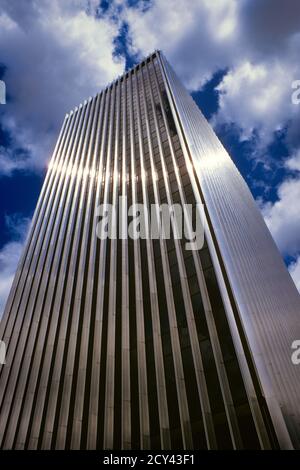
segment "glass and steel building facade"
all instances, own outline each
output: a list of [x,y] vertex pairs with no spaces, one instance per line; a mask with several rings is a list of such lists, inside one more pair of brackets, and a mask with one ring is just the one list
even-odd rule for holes
[[[49,167],[1,323],[0,337],[7,345],[6,365],[0,365],[0,446],[4,449],[239,449],[300,448],[300,372],[291,361],[291,343],[300,337],[300,305],[299,296],[246,184],[216,136],[162,54],[157,51],[94,97],[66,115]],[[155,204],[205,204],[205,241],[201,250],[185,250],[185,241],[172,236],[168,239],[97,238],[97,208],[102,203],[111,203],[115,208],[113,224],[129,223],[128,208],[132,203]],[[119,196],[126,196],[127,203],[119,204]]]

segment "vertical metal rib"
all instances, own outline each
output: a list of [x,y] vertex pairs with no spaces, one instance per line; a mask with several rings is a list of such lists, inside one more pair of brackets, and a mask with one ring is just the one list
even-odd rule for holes
[[[115,351],[116,319],[117,271],[117,246],[118,240],[113,236],[110,245],[110,263],[109,282],[108,326],[107,331],[107,352],[106,367],[104,407],[104,449],[112,449],[114,442],[114,410],[115,388],[114,376],[115,374]],[[118,238],[118,200],[119,170],[118,166],[120,130],[120,84],[118,81],[116,85],[115,113],[110,115],[110,120],[115,122],[114,141],[114,157],[112,180],[112,230],[116,230],[116,235]]]
[[[153,248],[150,236],[149,215],[148,211],[145,215],[146,239],[146,243],[148,263],[149,281],[151,304],[152,323],[155,363],[155,369],[157,388],[160,429],[160,438],[162,449],[169,449],[171,445],[169,425],[168,409],[164,366],[159,311],[155,273]],[[141,70],[136,76],[137,99],[138,103],[137,122],[138,126],[139,146],[141,165],[141,176],[143,196],[143,204],[150,210],[148,197],[146,176],[142,138],[141,115],[140,102],[142,99],[145,115],[146,109],[145,92]],[[138,76],[141,79],[140,88],[138,86]],[[150,126],[146,119],[147,125]],[[142,95],[141,99],[139,95]]]
[[[213,261],[214,267],[219,284],[222,298],[227,316],[228,323],[230,328],[236,352],[250,405],[259,439],[262,446],[266,449],[270,448],[270,443],[260,409],[249,369],[232,309],[227,290],[223,277],[212,238],[207,221],[204,220],[205,228],[205,233]],[[160,56],[157,57],[162,71],[162,75],[164,80],[167,94],[180,139],[182,149],[185,156],[186,164],[193,188],[197,203],[202,204],[203,202],[196,183],[193,168],[190,162],[189,156],[186,149],[186,143],[183,137],[181,127],[179,124],[177,114],[174,105],[166,74]],[[215,338],[215,327],[209,307],[207,303],[207,319],[211,334],[211,338]],[[200,284],[204,290],[202,294],[204,303],[209,301],[206,291],[205,281],[203,278],[203,283]],[[215,342],[215,354],[218,354],[219,345]],[[220,358],[221,366],[219,363],[219,368],[222,367],[222,361]],[[219,369],[219,374],[223,373]],[[199,276],[199,268],[197,274]]]
[[[54,336],[59,319],[57,315],[52,314],[52,307],[56,313],[59,309],[61,295],[60,291],[65,281],[65,273],[61,271],[61,263],[63,270],[64,262],[62,256],[63,244],[65,239],[64,234],[66,227],[70,210],[70,193],[68,193],[69,186],[68,183],[68,177],[59,175],[64,186],[59,199],[59,205],[57,212],[55,230],[58,234],[55,256],[53,263],[53,276],[51,276],[46,298],[43,315],[46,321],[51,320],[49,331],[46,338],[46,345],[42,336],[40,336],[37,349],[37,355],[33,362],[40,373],[39,383],[37,390],[35,390],[34,380],[38,380],[33,376],[29,384],[31,398],[34,404],[34,408],[33,423],[31,431],[27,430],[31,436],[28,446],[35,448],[38,443],[38,437],[41,433],[40,427],[43,414],[46,391],[47,381],[49,376],[51,363],[52,359]],[[66,173],[68,165],[73,161],[68,159],[75,153],[72,145],[66,155],[67,160],[65,167],[61,168],[61,172],[57,169],[54,171]],[[21,423],[20,432],[20,439],[25,439],[25,427],[28,417]],[[39,362],[42,354],[45,354],[44,359],[44,364]],[[83,119],[82,109],[78,113]],[[34,402],[34,396],[36,396],[36,402]],[[64,211],[64,206],[66,209],[65,214]],[[58,274],[58,282],[56,282]]]
[[[174,236],[174,242],[180,275],[180,279],[184,302],[188,329],[197,383],[202,412],[208,447],[209,448],[216,448],[216,441],[211,411],[201,355],[197,334],[196,326],[187,282],[187,278],[180,243]],[[165,120],[166,131],[168,131],[168,128],[164,113],[163,104],[161,98],[158,81],[157,80],[155,68],[154,69],[154,81],[158,95],[159,101],[161,106],[162,114]],[[168,188],[167,194],[169,207],[173,204],[171,191],[169,185],[168,179],[165,177],[166,185]],[[178,187],[182,190],[181,182],[179,179],[177,172]],[[176,233],[176,228],[172,218],[171,220],[173,227],[173,233]],[[169,148],[173,148],[171,144]]]
[[[100,244],[100,248],[98,274],[97,296],[96,311],[96,327],[94,341],[95,354],[96,351],[98,353],[96,357],[92,356],[94,361],[92,372],[92,380],[90,402],[90,407],[92,407],[92,416],[90,416],[92,421],[93,429],[90,428],[89,441],[89,448],[96,448],[97,444],[97,435],[99,432],[99,401],[103,399],[99,395],[100,369],[103,325],[104,293],[106,273],[105,271],[106,261],[107,239],[101,239]],[[110,113],[108,123],[108,136],[104,135],[104,139],[107,140],[107,147],[106,168],[104,180],[104,188],[103,203],[104,208],[108,202],[111,178],[111,151],[113,132],[113,121],[112,117],[114,112],[115,101],[115,84],[108,92],[110,109]]]
[[[13,418],[9,420],[9,425],[6,434],[5,447],[11,448],[15,438],[17,424],[21,408],[25,406],[25,412],[28,403],[24,402],[24,396],[26,392],[28,375],[34,375],[38,372],[32,370],[31,365],[38,334],[40,333],[40,325],[44,326],[47,316],[43,315],[44,311],[44,302],[48,290],[48,286],[55,250],[49,250],[49,245],[55,247],[57,240],[59,227],[57,223],[59,219],[52,214],[54,224],[52,233],[49,226],[42,249],[41,254],[34,278],[34,282],[31,288],[29,301],[27,305],[27,311],[26,316],[31,316],[31,325],[26,339],[24,337],[24,350],[22,362],[20,364],[20,371],[18,379],[18,384],[16,389],[12,413]],[[18,351],[21,351],[20,343],[19,341]],[[22,333],[26,333],[24,326]]]
[[[185,386],[185,382],[181,352],[180,343],[178,333],[178,327],[175,312],[175,308],[170,277],[170,271],[165,241],[162,238],[160,241],[166,292],[171,339],[173,354],[177,389],[179,410],[181,421],[182,434],[184,446],[186,449],[193,448],[192,434],[191,430],[189,413]],[[160,137],[151,83],[147,63],[145,66],[146,71],[146,75],[150,84],[150,98],[157,138],[159,145],[162,164],[164,168],[164,160],[163,153],[161,146]],[[166,175],[166,167],[164,169],[164,175]],[[165,177],[165,184],[168,185]]]
[[95,204],[96,175],[98,162],[102,121],[105,97],[103,95],[98,95],[98,100],[93,127],[93,139],[96,142],[91,145],[89,150],[92,154],[92,161],[90,169],[88,193],[86,206],[87,214],[85,223],[87,234],[90,238],[85,241],[84,245],[89,251],[86,255],[85,276],[86,274],[86,289],[85,296],[82,300],[83,304],[83,320],[79,359],[78,372],[74,402],[75,407],[72,426],[71,445],[71,449],[79,449],[81,444],[82,434],[82,425],[84,409],[84,404],[87,399],[85,395],[86,385],[89,380],[88,373],[88,354],[90,338],[92,337],[92,313],[91,309],[93,289],[90,287],[93,280],[93,271],[95,268],[94,248],[96,245],[96,227]]
[[[30,420],[31,413],[33,413],[34,401],[39,382],[39,376],[43,373],[42,369],[43,359],[43,354],[46,350],[46,346],[53,336],[53,332],[56,327],[58,319],[56,315],[51,315],[51,306],[53,306],[54,300],[54,296],[59,293],[59,288],[58,277],[62,252],[63,245],[60,241],[64,238],[62,235],[65,229],[63,223],[60,227],[60,229],[56,228],[56,235],[57,239],[54,253],[55,255],[51,266],[49,279],[46,292],[46,298],[39,308],[42,308],[43,313],[41,317],[41,325],[35,349],[27,391],[25,399],[24,408],[20,421],[20,425],[16,441],[16,448],[24,448]],[[67,218],[65,213],[64,221]],[[47,368],[47,373],[49,372]]]
[[[259,394],[264,394],[273,424],[268,422],[274,428],[281,448],[292,448],[291,437],[295,445],[299,446],[300,433],[298,404],[299,400],[299,377],[290,359],[289,349],[296,330],[300,333],[296,313],[300,307],[299,295],[287,272],[281,257],[246,185],[233,163],[191,99],[184,105],[182,98],[185,92],[179,92],[176,106],[181,110],[188,107],[192,118],[193,128],[184,130],[194,149],[195,169],[210,211],[210,219],[213,225],[223,269],[234,300],[234,311],[239,323],[239,330],[247,349],[251,351],[251,359],[248,364],[254,374],[259,374],[260,384],[257,388]],[[213,152],[217,152],[218,157],[217,164],[207,170],[207,160]],[[174,88],[180,88],[173,74],[172,83]],[[204,153],[199,152],[200,145],[205,149]],[[200,126],[202,132],[194,132]],[[285,407],[281,407],[278,403],[285,403]],[[206,134],[207,140],[200,136]],[[250,224],[253,230],[247,230]]]
[[58,428],[56,440],[56,448],[65,448],[66,444],[68,420],[73,413],[71,406],[71,396],[78,364],[75,363],[77,357],[76,352],[80,343],[80,325],[81,303],[84,297],[84,271],[87,254],[88,232],[87,227],[89,226],[90,208],[87,204],[87,194],[88,184],[90,180],[89,173],[93,156],[93,144],[95,136],[95,115],[97,119],[95,111],[96,100],[94,98],[88,111],[89,117],[84,144],[76,178],[77,178],[75,193],[75,198],[79,200],[77,209],[73,249],[71,256],[77,259],[77,266],[74,273],[72,271],[73,283],[69,288],[73,290],[73,304],[69,313],[72,317],[72,322],[69,334],[69,342],[67,351],[65,351],[66,359],[66,367],[64,373],[64,382],[62,390],[63,399],[60,403],[60,413],[58,421]]
[[[107,152],[106,169],[104,185],[104,195],[103,200],[104,210],[106,209],[106,205],[110,203],[110,196],[112,189],[114,177],[113,172],[113,152],[114,120],[116,105],[116,85],[114,84],[110,89],[110,93],[111,97],[110,106],[109,124],[107,140]],[[104,302],[105,290],[110,288],[112,280],[107,269],[107,265],[106,260],[110,258],[109,246],[110,244],[106,238],[101,239],[100,252],[99,279],[97,297],[97,310],[102,311],[102,330],[104,330],[104,315],[106,316],[107,328],[110,321],[109,312]],[[100,396],[99,399],[101,406],[104,410],[104,420],[103,439],[101,436],[100,445],[105,447],[106,435],[104,434],[105,428],[105,404],[106,396]],[[106,363],[108,359],[108,350],[111,340],[114,344],[114,338],[110,338],[107,336],[106,344],[104,344],[104,338],[102,332],[102,348],[105,348]],[[107,385],[106,381],[105,370],[100,371],[100,376],[105,383],[104,391]],[[109,438],[113,440],[113,422],[112,420],[111,425]],[[98,420],[100,425],[99,413],[98,409]],[[114,374],[114,370],[108,372]]]
[[[139,239],[133,241],[134,245],[135,270],[134,277],[136,297],[136,315],[137,337],[137,350],[138,372],[139,402],[140,430],[140,444],[142,449],[148,449],[150,446],[149,407],[149,402],[147,386],[146,361],[144,319],[143,298],[141,272],[140,245]],[[133,75],[129,74],[128,80],[129,84],[130,110],[129,108],[130,130],[130,147],[131,171],[132,201],[133,206],[137,204],[136,187],[136,179],[135,162],[136,158],[135,151],[134,130],[135,130],[134,124],[133,103],[133,84],[132,86]]]
[[[122,326],[121,341],[122,345],[121,349],[122,353],[121,362],[121,444],[122,449],[131,449],[131,408],[130,375],[130,337],[129,314],[129,289],[128,266],[128,240],[125,236],[121,241],[122,245],[122,283],[121,287],[122,293]],[[122,105],[122,171],[121,175],[123,203],[119,209],[121,213],[122,227],[125,231],[127,226],[127,214],[128,210],[127,203],[127,155],[126,151],[127,141],[127,102],[126,83],[124,79],[121,83],[123,104]]]
[[[6,391],[6,397],[9,397],[2,408],[1,419],[1,436],[5,428],[8,415],[13,398],[13,392],[16,386],[21,367],[20,367],[27,338],[32,318],[32,303],[35,298],[37,288],[40,280],[39,275],[35,275],[37,269],[42,269],[47,250],[45,249],[48,245],[54,221],[55,212],[52,210],[53,200],[57,201],[60,193],[62,183],[61,178],[58,178],[58,187],[53,186],[50,196],[44,218],[43,228],[39,235],[33,255],[33,259],[30,267],[30,271],[26,279],[24,279],[24,298],[28,300],[24,301],[19,308],[16,322],[11,340],[12,344],[7,360],[7,364],[10,364],[10,367],[6,367],[1,378],[1,395]],[[16,303],[15,308],[17,308],[19,301],[14,300]],[[26,310],[28,301],[29,301],[29,309]],[[8,387],[5,386],[9,378]],[[35,334],[35,329],[34,327],[32,333]],[[29,292],[33,293],[29,298]],[[29,360],[26,365],[28,368]]]
[[[40,338],[39,355],[42,355],[43,361],[40,366],[38,388],[36,392],[36,401],[34,409],[33,422],[28,444],[30,448],[36,448],[38,444],[38,437],[42,437],[43,428],[41,427],[44,414],[47,408],[47,396],[50,385],[52,367],[51,365],[54,361],[55,347],[57,334],[60,324],[61,318],[59,314],[62,303],[62,298],[66,281],[66,272],[68,263],[69,251],[71,240],[70,234],[72,231],[72,226],[69,222],[71,207],[72,193],[73,185],[69,182],[75,180],[70,178],[73,159],[76,154],[76,147],[78,142],[72,141],[72,145],[69,156],[67,153],[67,164],[64,171],[65,175],[62,179],[64,183],[64,189],[59,204],[57,215],[57,223],[58,237],[56,247],[55,258],[53,262],[52,274],[47,292],[47,296],[44,308],[44,314],[47,319],[50,315],[50,323],[46,338],[46,344],[44,344],[43,337]],[[81,111],[81,119],[83,119],[83,108]]]
[[[59,327],[57,344],[57,348],[52,359],[54,362],[52,379],[50,387],[49,397],[47,407],[45,411],[46,415],[45,429],[42,434],[42,447],[46,449],[50,448],[52,441],[56,414],[59,389],[61,376],[63,371],[62,366],[65,347],[65,342],[67,338],[67,330],[70,319],[69,314],[69,308],[72,291],[73,275],[76,259],[71,257],[67,271],[65,272],[66,280],[66,286],[65,295],[62,300],[61,313],[61,321]],[[85,112],[82,127],[78,144],[72,148],[75,153],[74,163],[69,166],[69,172],[65,177],[69,182],[69,186],[68,197],[70,198],[67,204],[70,209],[70,218],[68,226],[68,231],[65,240],[73,242],[73,237],[76,218],[76,209],[78,202],[77,180],[75,175],[79,165],[81,153],[84,143],[91,102],[85,102],[84,107]],[[71,250],[69,245],[67,253],[67,257],[71,256]]]
[[[222,355],[213,318],[211,313],[211,309],[203,275],[201,275],[199,268],[199,259],[194,249],[192,253],[195,263],[199,284],[201,291],[201,295],[204,305],[207,323],[214,354],[214,358],[218,374],[219,381],[222,393],[224,404],[234,448],[242,448],[243,446],[233,402]],[[211,412],[206,387],[201,391],[201,383],[205,383],[205,377],[203,373],[203,367],[201,364],[200,368],[202,377],[198,376],[198,385],[199,391],[203,396],[202,402],[203,410],[203,416],[206,423],[205,427],[208,440],[209,448],[216,448],[216,441]],[[202,363],[201,355],[196,332],[195,321],[189,293],[187,283],[185,289],[186,298],[189,305],[188,309],[189,313],[188,322],[192,346],[195,355],[194,358]],[[156,78],[156,85],[159,92],[159,99],[166,128],[168,131],[168,139],[174,166],[176,167],[176,163],[173,146],[170,135],[167,121],[160,91],[158,83]],[[181,194],[181,202],[184,208],[185,200],[178,172],[175,172],[178,183],[179,190]],[[184,218],[189,225],[189,216]],[[183,280],[187,277],[184,272]],[[182,260],[180,266],[184,265]],[[162,75],[165,72],[161,69]],[[191,233],[191,226],[189,228]]]

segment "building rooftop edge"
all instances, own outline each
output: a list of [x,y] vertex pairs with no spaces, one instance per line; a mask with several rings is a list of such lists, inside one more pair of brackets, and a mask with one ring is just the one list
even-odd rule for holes
[[94,95],[89,97],[89,98],[84,100],[83,102],[76,106],[66,113],[64,119],[68,119],[68,117],[77,112],[79,108],[86,105],[87,103],[93,99],[94,99],[99,95],[103,93],[110,88],[116,83],[125,77],[126,78],[129,74],[134,73],[135,70],[142,64],[148,60],[155,57],[156,54],[162,55],[162,51],[159,49],[155,49],[155,50],[146,56],[142,59],[135,65],[129,69],[125,71],[122,75],[120,75],[110,82],[100,91]]

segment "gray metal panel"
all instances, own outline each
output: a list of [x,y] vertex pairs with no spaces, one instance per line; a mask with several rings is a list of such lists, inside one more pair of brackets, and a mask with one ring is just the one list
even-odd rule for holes
[[[239,313],[241,322],[273,421],[280,444],[284,448],[291,448],[290,436],[295,447],[300,447],[300,371],[291,363],[291,345],[294,339],[300,338],[300,298],[280,255],[246,184],[224,148],[192,99],[183,87],[164,57],[160,54],[185,138],[200,185],[209,216]],[[287,431],[282,420],[281,412],[288,429]]]

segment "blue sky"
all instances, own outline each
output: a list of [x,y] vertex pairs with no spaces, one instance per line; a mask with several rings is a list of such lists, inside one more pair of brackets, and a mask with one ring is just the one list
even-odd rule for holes
[[293,104],[291,98],[293,81],[300,79],[299,51],[300,47],[300,2],[296,0],[191,0],[113,1],[83,0],[42,0],[38,1],[0,0],[0,79],[5,81],[7,89],[7,105],[0,105],[0,312],[3,307],[43,181],[47,165],[65,113],[89,96],[93,95],[108,83],[155,49],[162,50],[210,122],[248,184],[299,289],[300,285],[300,105]]

